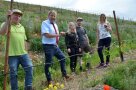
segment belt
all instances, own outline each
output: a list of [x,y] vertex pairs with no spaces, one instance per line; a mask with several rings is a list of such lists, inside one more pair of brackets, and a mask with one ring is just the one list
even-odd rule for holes
[[52,44],[44,44],[42,45],[49,46],[56,46],[58,45]]

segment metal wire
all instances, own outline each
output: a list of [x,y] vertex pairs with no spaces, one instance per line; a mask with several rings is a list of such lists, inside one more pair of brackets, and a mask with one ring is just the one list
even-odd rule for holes
[[[64,58],[55,62],[50,63],[46,63],[47,64],[53,64],[59,62],[60,62],[66,59],[74,56],[85,55],[87,53],[82,53],[84,54],[77,54],[69,56],[67,56]],[[25,69],[31,67],[36,67],[45,65],[45,63],[43,63],[42,64],[36,65],[25,67],[22,68]],[[111,46],[105,48],[111,48],[115,46],[118,46],[116,45],[118,41],[114,41],[116,42],[113,42]],[[7,74],[10,74],[10,72],[8,72],[4,74],[2,69],[1,73],[3,74],[0,74],[0,77],[2,77]],[[136,38],[129,40],[122,40],[122,42],[126,42],[127,43],[129,41],[136,40]],[[96,49],[101,48],[104,46],[99,46],[101,47],[97,47]],[[91,56],[91,53],[90,54]],[[14,72],[15,72],[15,71],[14,70]]]

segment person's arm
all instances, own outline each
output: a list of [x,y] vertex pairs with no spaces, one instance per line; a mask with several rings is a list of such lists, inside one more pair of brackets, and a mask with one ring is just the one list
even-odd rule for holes
[[111,27],[110,23],[107,23],[107,25],[106,30],[110,32],[112,31],[112,27]]
[[97,25],[96,34],[96,43],[98,43],[99,37],[99,32],[98,27]]
[[85,32],[85,36],[88,43],[89,45],[89,40],[86,30],[84,28]]
[[7,34],[8,30],[8,24],[9,26],[8,18],[5,23],[4,21],[4,23],[0,29],[0,34],[3,35]]
[[49,30],[48,26],[49,27],[45,22],[43,22],[41,28],[42,35],[48,38],[54,38],[59,36],[59,34],[50,34]]
[[48,38],[60,37],[59,36],[59,34],[55,34],[45,33],[43,35]]
[[88,44],[89,44],[89,39],[87,34],[85,34]]
[[9,10],[7,14],[7,16],[6,20],[2,26],[1,26],[0,30],[0,34],[3,35],[7,34],[8,30],[8,26],[10,22],[9,23],[9,18],[12,13],[10,10]]
[[95,49],[97,50],[98,45],[99,41],[99,30],[97,26],[96,33],[96,44]]
[[81,50],[81,45],[79,41],[79,38],[77,36],[77,43],[79,50],[80,53],[82,49]]
[[65,42],[67,49],[70,47],[69,42],[68,32],[67,34],[66,32],[65,38]]
[[66,34],[66,32],[62,32],[64,31],[60,32],[61,37],[62,36],[65,36]]
[[28,43],[29,42],[25,41],[25,50],[28,51]]
[[24,30],[24,47],[27,52],[29,49],[30,48],[28,39],[26,35],[26,31],[24,27],[23,26]]
[[68,53],[70,53],[71,52],[69,42],[69,38],[67,32],[65,35],[65,42],[67,49]]

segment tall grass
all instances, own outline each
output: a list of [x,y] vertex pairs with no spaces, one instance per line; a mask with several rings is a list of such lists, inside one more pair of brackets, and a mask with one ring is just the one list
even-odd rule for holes
[[[95,45],[96,43],[96,27],[99,16],[94,14],[82,13],[81,13],[77,11],[73,11],[55,8],[35,5],[16,3],[13,4],[14,8],[18,8],[22,10],[24,13],[22,18],[22,22],[21,22],[25,27],[28,40],[30,43],[30,50],[34,52],[34,51],[41,52],[43,51],[42,48],[41,40],[40,31],[41,22],[46,19],[47,19],[47,15],[49,10],[55,9],[58,13],[57,23],[60,31],[67,31],[67,26],[68,22],[72,21],[76,23],[76,19],[77,17],[81,17],[85,20],[84,21],[83,25],[87,32],[91,45]],[[131,68],[135,68],[135,64],[131,67],[130,68],[131,64],[129,63],[130,64],[121,65],[119,70],[112,70],[113,74],[111,73],[107,76],[104,79],[106,83],[111,85],[116,88],[118,88],[122,90],[130,90],[129,88],[133,89],[132,87],[136,88],[133,84],[134,84],[136,79],[134,76],[136,76],[135,73],[130,71],[130,70],[134,70]],[[136,49],[136,37],[135,32],[136,26],[136,22],[134,22],[123,20],[118,19],[119,30],[122,42],[122,44],[121,49],[122,47],[123,52],[128,52],[129,50]],[[42,79],[44,78],[45,79],[44,71],[44,67],[43,63],[39,63],[37,62],[42,62],[38,60],[43,60],[43,62],[44,62],[43,58],[38,58],[38,59],[35,63],[33,60],[35,66],[37,64],[42,64],[39,66],[34,67],[34,85],[33,85],[36,89],[37,90],[42,90],[44,86],[45,85],[41,85],[41,80],[46,81]],[[118,43],[116,35],[116,32],[113,18],[109,17],[108,16],[108,20],[111,24],[113,29],[112,36],[112,46],[110,51],[111,57],[111,62],[113,62],[115,58],[119,56],[119,52]],[[54,58],[55,63],[53,65],[51,69],[52,76],[55,81],[61,81],[61,74],[59,65],[58,60],[57,62]],[[87,87],[91,87],[96,85],[100,82],[102,82],[100,77],[96,79],[96,77],[92,80],[91,80],[86,83],[87,79],[83,79],[79,80],[79,84],[80,84],[82,89],[86,88]],[[97,53],[95,50],[95,53],[91,55],[91,59],[85,56],[83,58],[83,62],[85,62],[83,65],[85,71],[85,64],[87,60],[90,60],[92,67],[95,67],[99,62],[100,61]],[[10,3],[3,1],[0,7],[0,24],[5,21],[5,14],[9,7],[8,8],[9,4]],[[24,82],[23,84],[22,82],[24,78],[24,71],[19,69],[19,84],[20,90],[23,89]],[[64,37],[60,37],[60,41],[59,44],[60,48],[64,51],[65,55],[67,56],[65,44],[64,39]],[[0,52],[1,50],[3,54],[4,52],[3,48],[4,46],[4,41],[3,37],[0,36]],[[70,73],[69,64],[69,58],[67,57],[66,64],[67,69],[68,73]],[[0,70],[3,70],[3,65],[4,61],[3,63],[0,63]],[[80,71],[78,70],[79,66],[78,64],[77,69],[78,74],[80,74]],[[0,81],[2,81],[4,77],[0,77]],[[7,85],[8,89],[10,89],[9,86],[11,85]],[[0,57],[0,59],[4,60],[5,59]],[[2,85],[2,83],[0,83],[0,88]],[[117,79],[121,79],[120,81]],[[125,69],[123,68],[128,67]],[[125,87],[125,88],[122,87],[126,86]],[[126,84],[129,83],[128,85]]]
[[128,61],[128,63],[124,63],[111,70],[111,72],[104,78],[104,82],[109,85],[110,85],[115,88],[121,90],[135,90],[136,88],[136,61]]

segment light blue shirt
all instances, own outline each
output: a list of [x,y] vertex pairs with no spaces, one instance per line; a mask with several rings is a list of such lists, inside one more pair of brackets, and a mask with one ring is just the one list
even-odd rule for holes
[[[51,24],[49,19],[48,19],[44,21],[43,20],[41,27],[42,43],[43,44],[52,44],[56,45],[56,38],[55,37],[53,38],[48,38],[44,35],[42,34],[48,33],[52,34],[56,34],[55,31],[55,30],[52,24]],[[55,27],[57,31],[58,34],[59,32],[58,31],[58,27],[56,23],[54,23]]]

